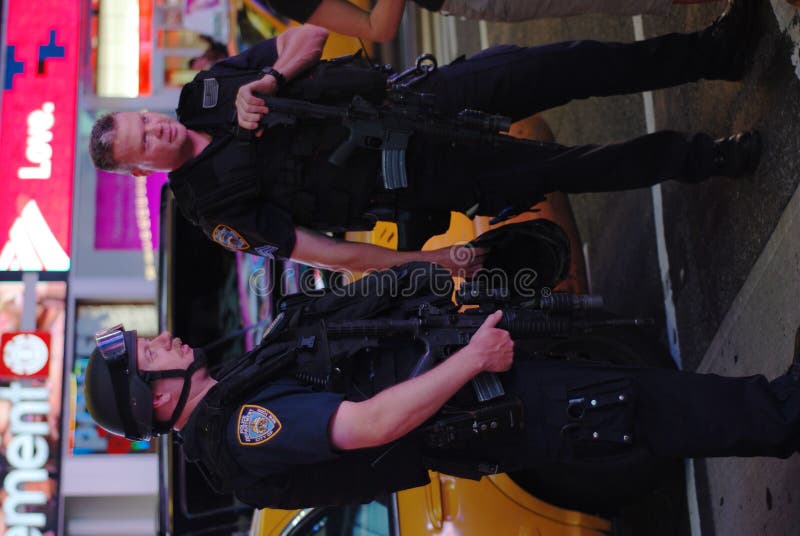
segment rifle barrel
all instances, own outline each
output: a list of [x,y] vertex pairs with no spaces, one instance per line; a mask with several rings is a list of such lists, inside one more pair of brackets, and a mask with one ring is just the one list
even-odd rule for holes
[[[372,319],[332,322],[326,324],[328,336],[332,338],[338,338],[372,336],[376,337],[409,334],[415,337],[430,331],[445,330],[468,332],[470,336],[478,329],[488,315],[487,313],[471,314],[446,313],[405,320],[387,319]],[[652,319],[630,318],[590,319],[548,314],[541,311],[518,311],[506,308],[498,327],[507,330],[513,338],[520,339],[537,337],[562,336],[578,331],[601,327],[652,325]]]

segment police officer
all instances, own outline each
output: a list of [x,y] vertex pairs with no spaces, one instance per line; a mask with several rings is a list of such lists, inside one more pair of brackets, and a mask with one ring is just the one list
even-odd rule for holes
[[[290,30],[239,55],[220,62],[184,88],[178,110],[179,121],[154,113],[122,112],[100,118],[93,129],[90,150],[97,167],[141,174],[156,170],[170,170],[170,183],[182,212],[214,240],[227,248],[267,256],[289,257],[313,265],[364,271],[421,259],[469,273],[480,266],[481,256],[451,255],[448,249],[426,252],[397,252],[369,245],[335,241],[313,231],[365,230],[373,226],[375,204],[408,211],[457,211],[494,215],[510,206],[527,208],[549,191],[579,192],[620,190],[648,186],[669,178],[693,183],[715,175],[735,177],[752,172],[759,161],[760,143],[757,134],[749,133],[714,142],[708,135],[664,131],[616,144],[567,147],[552,143],[532,147],[454,144],[412,135],[406,157],[409,188],[388,191],[379,186],[379,152],[358,149],[341,168],[328,163],[328,157],[347,134],[339,130],[321,129],[314,125],[258,130],[258,119],[269,111],[254,93],[273,95],[317,61],[328,34],[321,28],[306,26]],[[466,108],[502,114],[516,120],[577,98],[635,92],[709,78],[736,80],[743,75],[754,32],[754,0],[737,0],[720,19],[702,32],[669,35],[630,44],[577,41],[530,48],[498,46],[434,71],[415,88],[435,95],[436,109],[451,116]],[[231,132],[234,103],[239,127],[258,131],[256,141],[242,144]]]
[[[427,483],[427,468],[474,479],[488,473],[559,464],[631,478],[629,465],[643,459],[652,463],[682,457],[741,456],[789,456],[800,447],[800,364],[793,364],[788,373],[769,383],[763,376],[732,378],[659,369],[626,368],[533,355],[515,345],[508,332],[497,327],[504,312],[489,314],[465,346],[439,364],[412,379],[405,379],[420,355],[412,340],[397,338],[371,345],[364,336],[346,360],[337,360],[331,338],[336,321],[374,317],[395,318],[419,299],[436,304],[444,299],[425,293],[431,282],[423,267],[411,264],[366,277],[345,292],[304,299],[287,309],[263,344],[212,377],[203,363],[203,354],[166,332],[147,340],[118,326],[100,334],[85,373],[86,406],[99,425],[114,434],[137,440],[178,429],[187,458],[199,463],[217,490],[235,491],[241,500],[256,507],[290,508],[369,501],[381,494]],[[500,375],[506,394],[495,401],[477,403],[472,389],[465,387],[477,374],[489,371]],[[390,273],[394,287],[381,286]]]

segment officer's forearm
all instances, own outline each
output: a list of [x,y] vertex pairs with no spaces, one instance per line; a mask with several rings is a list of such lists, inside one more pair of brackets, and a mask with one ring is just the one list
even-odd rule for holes
[[330,422],[330,434],[333,445],[338,449],[349,450],[379,446],[401,438],[419,426],[438,411],[466,382],[483,370],[481,356],[472,354],[476,351],[468,346],[426,373],[394,386],[363,402],[343,402]]
[[409,262],[424,261],[428,259],[428,252],[414,251],[399,251],[375,245],[352,242],[341,242],[342,246],[338,253],[342,256],[333,264],[345,269],[360,272],[385,269]]
[[323,0],[309,18],[307,22],[320,25],[339,33],[356,36],[364,39],[381,42],[391,40],[396,34],[404,10],[405,0],[378,0],[371,12],[364,11],[357,6],[345,0]]
[[371,12],[369,22],[372,38],[373,41],[384,42],[389,41],[395,37],[404,12],[405,0],[378,0]]
[[483,253],[473,254],[474,250],[470,250],[466,253],[461,253],[448,247],[427,251],[399,251],[370,244],[340,241],[340,247],[336,253],[337,257],[324,267],[335,270],[342,271],[346,270],[358,272],[387,269],[400,264],[417,261],[435,263],[450,271],[453,275],[461,277],[472,276],[482,265]]
[[340,271],[362,272],[383,269],[408,262],[429,260],[431,253],[416,251],[402,252],[370,244],[337,240],[303,229],[297,229],[295,245],[291,255],[292,260],[322,268]]
[[335,251],[318,252],[314,259],[309,258],[305,260],[297,259],[293,252],[292,258],[301,262],[322,268],[339,271],[363,272],[386,269],[403,263],[425,260],[424,252],[415,251],[411,252],[402,252],[374,245],[344,241],[338,243]]
[[321,57],[322,51],[328,37],[328,31],[321,27],[310,25],[304,25],[291,28],[280,34],[277,40],[277,49],[278,55],[273,68],[279,72],[289,81],[319,61]]

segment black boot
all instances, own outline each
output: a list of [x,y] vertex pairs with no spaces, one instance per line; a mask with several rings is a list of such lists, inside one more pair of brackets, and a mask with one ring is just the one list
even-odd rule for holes
[[734,178],[752,174],[758,166],[761,153],[761,137],[757,131],[746,131],[724,138],[715,140],[713,167],[710,176],[724,176]]
[[757,30],[757,0],[728,0],[728,7],[710,26],[700,33],[700,45],[707,69],[704,77],[709,79],[740,80],[747,70],[754,50],[757,44],[757,38],[759,34]]

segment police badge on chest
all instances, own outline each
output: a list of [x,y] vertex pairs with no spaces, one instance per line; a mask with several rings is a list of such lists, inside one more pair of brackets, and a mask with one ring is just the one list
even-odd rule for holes
[[282,425],[276,416],[269,410],[260,406],[252,405],[245,405],[241,408],[238,420],[238,440],[241,446],[254,446],[262,444],[272,439],[280,432]]

